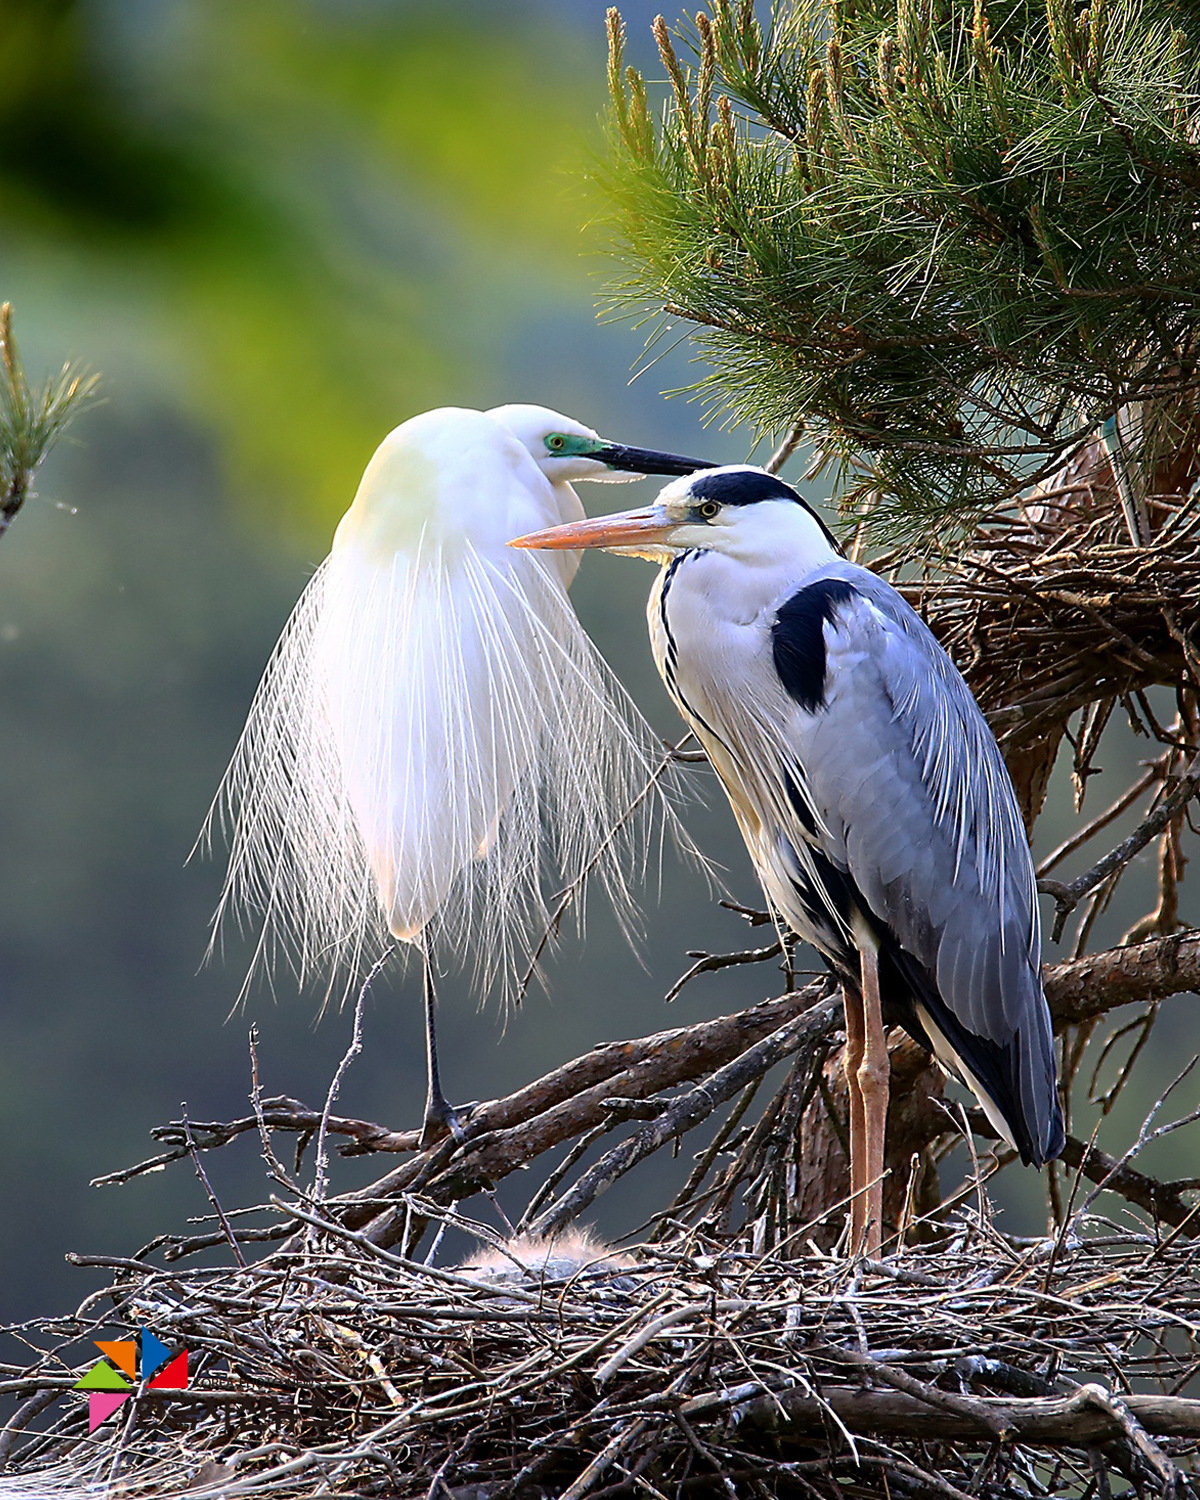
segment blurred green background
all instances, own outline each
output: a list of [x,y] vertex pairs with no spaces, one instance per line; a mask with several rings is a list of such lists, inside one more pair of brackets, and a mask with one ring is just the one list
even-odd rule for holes
[[[150,1154],[149,1127],[179,1115],[224,1119],[247,1112],[249,1022],[258,1023],[264,1089],[319,1103],[348,1039],[348,1015],[316,1017],[316,996],[258,992],[231,1018],[246,955],[201,967],[220,864],[185,863],[271,647],[378,440],[401,419],[431,405],[543,401],[620,440],[732,460],[748,456],[748,436],[701,431],[695,408],[659,394],[692,378],[686,348],[671,349],[631,384],[642,335],[594,318],[596,291],[612,271],[584,170],[602,146],[603,2],[471,4],[464,0],[1,0],[0,14],[0,299],[11,299],[27,368],[38,377],[70,355],[103,372],[104,394],[45,465],[33,500],[0,546],[0,1139],[0,1315],[12,1318],[73,1307],[98,1280],[63,1263],[65,1251],[125,1254],[208,1206],[186,1163],[120,1188],[90,1189],[89,1178]],[[639,1033],[734,1008],[779,990],[778,975],[762,967],[701,979],[669,1010],[659,1000],[694,950],[744,947],[745,927],[713,906],[701,879],[668,858],[661,886],[645,895],[650,934],[639,959],[595,902],[586,947],[568,938],[552,968],[552,997],[535,993],[506,1024],[446,985],[442,1020],[448,1089],[454,1098],[491,1097],[602,1039]],[[397,982],[377,985],[340,1109],[401,1127],[417,1123],[423,1092],[419,994]],[[664,734],[677,727],[651,667],[642,617],[650,569],[603,557],[583,569],[574,597],[589,628]],[[645,1168],[597,1205],[600,1227],[624,1233],[657,1207],[678,1161]],[[758,893],[721,798],[689,820],[741,899],[757,905]],[[250,1138],[207,1160],[214,1186],[227,1208],[260,1201],[267,1184]],[[1015,1188],[1009,1228],[1038,1228],[1036,1179]],[[647,65],[650,5],[629,4],[633,61]],[[378,1169],[359,1162],[335,1168],[339,1187],[365,1180]],[[525,1188],[510,1178],[501,1195],[515,1218]],[[610,509],[615,492],[582,489],[591,509]],[[1157,1072],[1184,1044],[1173,1021]],[[1151,904],[1145,870],[1128,920]],[[1115,744],[1110,770],[1139,753]]]

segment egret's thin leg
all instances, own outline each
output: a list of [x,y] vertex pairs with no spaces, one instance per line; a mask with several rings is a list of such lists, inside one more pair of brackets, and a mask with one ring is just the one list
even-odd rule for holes
[[848,1098],[850,1158],[849,1167],[849,1185],[851,1197],[851,1254],[858,1253],[862,1247],[864,1231],[866,1226],[866,1200],[864,1192],[863,1164],[865,1157],[865,1115],[859,1079],[865,1048],[865,1037],[862,999],[849,984],[842,988],[846,1038],[843,1059]]
[[421,1144],[425,1144],[448,1131],[456,1136],[462,1136],[462,1126],[456,1113],[447,1100],[441,1087],[436,1038],[436,996],[431,958],[422,950],[422,965],[425,1015],[428,1088]]
[[865,1155],[862,1170],[862,1183],[870,1184],[864,1196],[866,1228],[866,1255],[877,1257],[882,1249],[883,1211],[883,1181],[886,1125],[890,1083],[890,1065],[882,1014],[878,975],[878,950],[873,942],[860,944],[864,1041],[864,1049],[857,1076],[861,1095],[864,1119]]

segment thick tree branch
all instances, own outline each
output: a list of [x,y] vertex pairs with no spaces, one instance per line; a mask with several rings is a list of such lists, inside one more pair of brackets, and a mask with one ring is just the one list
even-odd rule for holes
[[[731,1016],[600,1050],[617,1056],[619,1064],[594,1086],[564,1097],[555,1073],[531,1086],[519,1111],[511,1107],[520,1095],[483,1107],[468,1121],[465,1143],[443,1142],[432,1154],[404,1164],[370,1187],[341,1201],[377,1203],[379,1197],[417,1189],[445,1170],[460,1194],[496,1181],[543,1153],[606,1121],[616,1123],[610,1104],[615,1099],[647,1099],[667,1089],[698,1080],[737,1058],[820,1001],[825,987],[814,983],[797,992]],[[822,1010],[819,1031],[827,1036],[840,1018],[840,1005],[835,1001]],[[543,1088],[554,1103],[538,1112],[532,1108]],[[496,1129],[497,1122],[515,1118],[514,1124]],[[363,1222],[352,1210],[349,1223]]]
[[[1066,1398],[974,1398],[1011,1439],[1054,1446],[1087,1446],[1128,1436],[1119,1408],[1123,1406],[1144,1431],[1160,1437],[1200,1437],[1200,1400],[1158,1395],[1128,1395],[1117,1401],[1100,1386],[1086,1385]],[[852,1432],[911,1436],[915,1430],[930,1438],[969,1440],[980,1438],[977,1418],[931,1405],[903,1391],[826,1386],[819,1398],[793,1390],[757,1396],[739,1411],[742,1423],[782,1435],[829,1433],[831,1414]]]
[[[444,1143],[432,1159],[417,1158],[356,1196],[368,1200],[423,1187],[437,1175],[462,1194],[499,1179],[544,1152],[614,1117],[611,1106],[613,1099],[648,1099],[663,1090],[696,1081],[732,1061],[802,1011],[814,1008],[811,1033],[805,1029],[804,1042],[824,1041],[841,1021],[838,1000],[817,1006],[822,986],[816,985],[738,1015],[604,1049],[606,1056],[619,1051],[627,1060],[626,1068],[603,1069],[605,1076],[590,1088],[566,1094],[554,1073],[508,1100],[484,1106],[470,1124],[466,1144]],[[1157,939],[1045,969],[1045,983],[1056,1027],[1127,1003],[1156,999],[1200,986],[1200,933]],[[632,1165],[689,1125],[680,1123],[697,1102],[698,1097],[670,1102],[661,1118],[620,1146],[593,1172],[598,1191]],[[371,1228],[386,1241],[396,1231],[397,1215],[387,1210]],[[595,1053],[568,1066],[583,1078],[599,1061]],[[352,1208],[351,1223],[364,1224],[368,1218]],[[532,1114],[540,1098],[559,1101]],[[503,1117],[514,1123],[493,1133],[494,1123]]]
[[669,1140],[688,1131],[776,1063],[805,1047],[819,1048],[841,1014],[841,1000],[831,996],[789,1022],[664,1108],[659,1117],[638,1133],[619,1144],[586,1173],[567,1194],[537,1218],[531,1227],[531,1233],[552,1236],[564,1228],[622,1175]]
[[[407,1161],[367,1187],[334,1200],[340,1216],[352,1229],[369,1226],[382,1243],[390,1243],[399,1219],[391,1208],[380,1214],[381,1201],[419,1190],[461,1196],[493,1184],[555,1147],[622,1122],[624,1101],[645,1101],[684,1085],[696,1085],[807,1011],[803,1043],[826,1042],[841,1022],[839,1000],[827,999],[824,984],[816,983],[733,1015],[624,1042],[606,1043],[508,1096],[479,1105],[467,1124],[465,1141],[447,1140]],[[1195,930],[1046,967],[1043,975],[1056,1029],[1096,1017],[1122,1005],[1154,1002],[1176,993],[1200,989],[1200,933]],[[361,1146],[414,1151],[419,1132],[386,1132],[367,1121],[337,1120],[330,1128],[343,1129]],[[693,1089],[690,1104],[669,1098],[660,1102],[663,1113],[638,1140],[661,1134],[664,1140],[689,1127],[684,1118],[704,1096]],[[311,1131],[318,1115],[289,1100],[269,1101],[268,1123],[276,1128]],[[251,1121],[193,1126],[198,1149],[223,1144]],[[1179,1217],[1156,1183],[1138,1197],[1133,1183],[1127,1196],[1174,1224]],[[1101,1153],[1091,1153],[1084,1175],[1110,1170]],[[621,1143],[618,1152],[634,1151],[630,1166],[647,1153]],[[210,1242],[203,1236],[187,1243],[190,1250]],[[1130,1183],[1114,1181],[1110,1185],[1123,1194]]]
[[[646,1099],[665,1089],[689,1083],[732,1060],[793,1017],[815,1005],[825,990],[821,983],[812,983],[800,990],[736,1014],[626,1042],[604,1044],[506,1098],[481,1105],[469,1123],[465,1150],[486,1148],[486,1159],[500,1169],[506,1160],[524,1161],[605,1120],[604,1102],[614,1097]],[[1147,941],[1045,968],[1043,977],[1056,1029],[1096,1016],[1125,1004],[1152,1001],[1200,987],[1200,931]],[[403,1180],[415,1164],[408,1163],[365,1193],[412,1186]],[[828,1036],[841,1020],[837,1001],[823,1013],[823,1033]]]
[[1056,1030],[1098,1017],[1125,1004],[1154,1002],[1182,992],[1200,991],[1200,931],[1155,938],[1127,947],[1119,947],[1048,967],[1043,974]]

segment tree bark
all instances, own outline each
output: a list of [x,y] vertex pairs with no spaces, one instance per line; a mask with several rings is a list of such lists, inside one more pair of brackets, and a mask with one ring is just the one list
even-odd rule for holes
[[[829,1433],[832,1412],[851,1432],[911,1436],[916,1430],[931,1438],[962,1440],[986,1438],[978,1421],[967,1415],[927,1404],[918,1398],[898,1390],[825,1386],[821,1399],[792,1390],[755,1397],[739,1413],[741,1423],[784,1436]],[[1071,1396],[1062,1398],[979,1397],[974,1399],[1013,1439],[1056,1446],[1085,1446],[1121,1438],[1126,1434],[1111,1397],[1099,1387],[1085,1386]],[[1200,1400],[1167,1396],[1130,1394],[1119,1402],[1145,1431],[1159,1437],[1200,1437]]]

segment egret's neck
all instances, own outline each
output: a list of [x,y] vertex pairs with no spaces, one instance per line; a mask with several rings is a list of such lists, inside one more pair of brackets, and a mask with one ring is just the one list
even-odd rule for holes
[[398,553],[415,553],[430,522],[438,513],[441,481],[435,460],[412,445],[392,441],[381,445],[367,466],[351,506],[338,525],[333,550],[353,547],[380,564],[389,562]]
[[565,481],[553,482],[551,486],[554,503],[553,519],[548,522],[549,525],[564,524],[580,521],[585,518],[585,509],[572,484]]
[[443,561],[450,565],[468,549],[512,563],[506,544],[513,536],[582,517],[584,511],[569,484],[551,485],[524,448],[508,431],[482,414],[463,412],[429,430],[417,418],[395,430],[379,447],[365,471],[352,504],[338,529],[333,550],[351,549],[373,564],[389,567],[396,558],[411,559],[434,547]]

